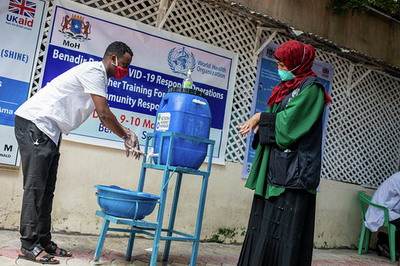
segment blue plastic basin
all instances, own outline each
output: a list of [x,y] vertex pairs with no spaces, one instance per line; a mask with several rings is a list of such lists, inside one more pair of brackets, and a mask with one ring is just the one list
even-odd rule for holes
[[124,218],[139,220],[152,213],[159,198],[158,196],[142,192],[124,189],[114,185],[108,186],[96,185],[95,188],[97,188],[97,200],[99,205],[104,213],[114,216]]

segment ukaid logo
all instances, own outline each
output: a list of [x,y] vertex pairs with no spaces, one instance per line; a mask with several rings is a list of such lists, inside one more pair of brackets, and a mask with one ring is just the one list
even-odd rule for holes
[[181,49],[175,48],[171,49],[168,55],[168,63],[171,70],[175,73],[186,75],[188,69],[194,70],[196,66],[196,60],[194,54],[185,50],[185,47],[179,48]]
[[31,30],[33,26],[36,9],[36,3],[30,1],[22,0],[9,0],[9,4],[8,13],[6,17],[6,22],[7,24]]
[[89,36],[91,33],[91,23],[82,16],[72,14],[72,16],[66,15],[62,18],[61,27],[62,28],[58,31],[62,33],[63,33],[65,38],[68,39],[79,40],[77,41],[83,42],[89,40],[90,40]]

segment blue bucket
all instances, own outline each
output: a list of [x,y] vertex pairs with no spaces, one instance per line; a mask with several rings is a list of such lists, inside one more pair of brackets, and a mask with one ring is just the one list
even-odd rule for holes
[[[208,139],[210,131],[212,117],[210,107],[202,92],[191,89],[177,88],[171,88],[168,92],[162,99],[157,113],[155,131],[155,149],[154,153],[159,153],[161,139],[160,134],[164,132],[175,132]],[[196,141],[175,137],[170,160],[170,165],[197,169],[200,167],[207,155],[207,144]],[[163,144],[160,164],[166,164],[168,151],[169,139],[165,138]],[[157,163],[158,158],[154,158],[155,163]]]
[[104,213],[114,216],[123,218],[127,218],[137,220],[141,220],[146,216],[152,213],[159,198],[158,196],[142,192],[127,190],[114,185],[108,186],[97,185],[93,187],[98,189],[97,194],[96,192],[98,203]]

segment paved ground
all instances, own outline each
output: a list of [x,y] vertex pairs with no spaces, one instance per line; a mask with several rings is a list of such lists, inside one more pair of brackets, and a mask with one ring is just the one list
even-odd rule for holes
[[[93,256],[97,241],[97,236],[79,235],[53,234],[53,239],[62,247],[69,249],[72,253],[73,257],[60,259],[62,265],[82,266],[87,265],[134,265],[139,266],[148,265],[150,258],[152,243],[152,239],[136,238],[132,259],[129,263],[123,259],[128,237],[107,237],[105,242],[102,256],[99,263],[93,262]],[[358,255],[356,250],[342,249],[314,249],[313,266],[360,265],[399,265],[396,263],[392,263],[389,259],[378,256],[372,249],[368,254]],[[236,265],[241,247],[240,245],[228,245],[213,243],[201,243],[199,248],[197,265]],[[39,264],[17,258],[20,245],[18,232],[14,231],[0,230],[0,265],[5,266],[18,265],[27,266]],[[184,242],[172,242],[169,262],[162,262],[160,255],[158,265],[172,265],[176,266],[189,264],[191,252],[191,244]],[[160,244],[160,254],[163,249],[163,243]]]

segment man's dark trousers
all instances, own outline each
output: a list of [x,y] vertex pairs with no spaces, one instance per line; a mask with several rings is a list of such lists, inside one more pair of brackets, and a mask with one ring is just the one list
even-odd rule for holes
[[51,243],[51,215],[58,165],[60,155],[59,150],[59,145],[57,145],[32,122],[23,118],[15,116],[15,134],[20,150],[23,173],[23,187],[24,189],[20,223],[20,230],[22,247],[29,250],[33,249],[35,245],[40,244],[43,248]]

